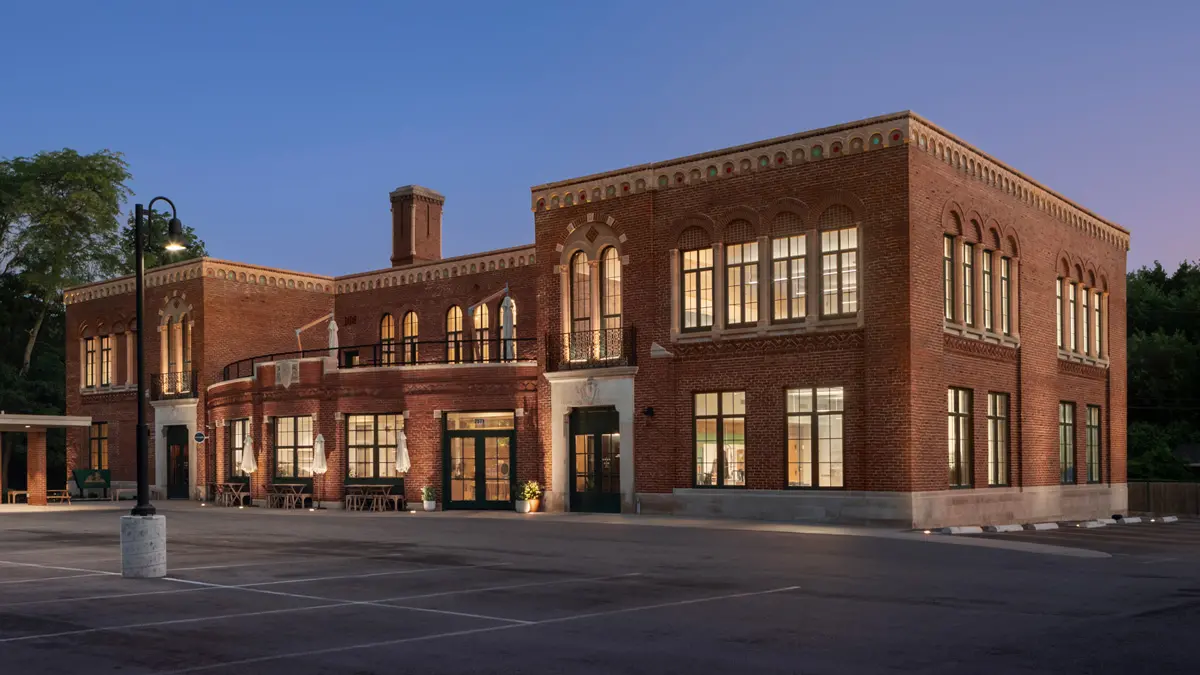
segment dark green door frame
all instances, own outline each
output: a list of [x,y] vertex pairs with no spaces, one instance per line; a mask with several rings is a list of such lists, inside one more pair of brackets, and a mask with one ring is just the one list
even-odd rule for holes
[[617,513],[621,512],[619,412],[613,407],[599,408],[575,408],[570,415],[570,448],[568,472],[570,509],[574,512],[598,512]]
[[[513,508],[516,485],[515,459],[516,455],[515,430],[448,430],[443,420],[443,474],[442,501],[444,509],[507,510]],[[456,445],[462,460],[455,459],[451,447]],[[464,489],[463,499],[453,499],[458,493],[456,486]],[[493,494],[488,495],[489,479],[492,483]]]
[[189,436],[188,427],[184,425],[172,425],[166,427],[166,437],[168,469],[168,477],[167,496],[171,499],[187,499],[189,495]]

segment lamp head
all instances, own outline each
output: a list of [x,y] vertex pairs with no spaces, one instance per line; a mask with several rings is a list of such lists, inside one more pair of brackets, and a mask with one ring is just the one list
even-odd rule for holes
[[184,250],[187,248],[183,234],[182,222],[177,218],[173,218],[169,221],[167,241],[164,249],[171,252],[176,252]]

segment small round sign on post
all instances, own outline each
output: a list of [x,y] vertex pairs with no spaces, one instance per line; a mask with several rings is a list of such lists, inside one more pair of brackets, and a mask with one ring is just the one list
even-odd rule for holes
[[202,432],[195,432],[194,439],[196,443],[203,443],[206,439],[206,435]]

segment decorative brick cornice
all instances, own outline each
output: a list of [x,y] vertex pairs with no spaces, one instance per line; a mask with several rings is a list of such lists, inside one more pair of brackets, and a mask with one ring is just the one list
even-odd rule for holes
[[1107,377],[1108,371],[1104,367],[1075,362],[1059,359],[1057,369],[1060,374],[1069,375],[1098,380],[1103,380]]
[[862,349],[863,341],[862,330],[832,332],[727,341],[711,341],[687,343],[679,342],[672,344],[671,349],[679,358],[717,356],[736,356],[783,352],[813,352]]
[[535,263],[535,247],[531,245],[521,246],[414,265],[384,269],[334,278],[336,293],[348,293],[450,278],[483,272],[526,266]]
[[944,333],[944,350],[953,351],[976,357],[1007,363],[1015,363],[1018,351],[1012,347],[976,339],[966,338]]
[[531,207],[535,211],[565,207],[646,192],[711,182],[748,173],[767,171],[799,163],[821,161],[897,145],[911,145],[949,164],[966,176],[992,187],[1114,246],[1129,248],[1129,231],[1074,203],[909,111],[897,113],[700,154],[531,187]]
[[[179,283],[196,279],[221,280],[257,286],[286,288],[321,293],[332,293],[332,277],[290,271],[211,258],[199,258],[154,268],[146,272],[146,287],[151,288]],[[134,292],[136,284],[132,275],[67,289],[64,293],[65,305]]]

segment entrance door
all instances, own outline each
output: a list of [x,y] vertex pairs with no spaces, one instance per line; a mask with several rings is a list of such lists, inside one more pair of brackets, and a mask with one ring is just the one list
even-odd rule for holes
[[181,425],[167,426],[168,484],[167,489],[167,496],[171,499],[187,499],[189,495],[189,488],[188,427]]
[[515,488],[514,451],[514,435],[512,431],[446,431],[445,469],[446,467],[445,507],[449,509],[511,509],[513,505],[513,493]]
[[571,428],[570,511],[619,513],[621,509],[620,451],[619,415],[614,407],[576,409],[572,412],[570,424]]

